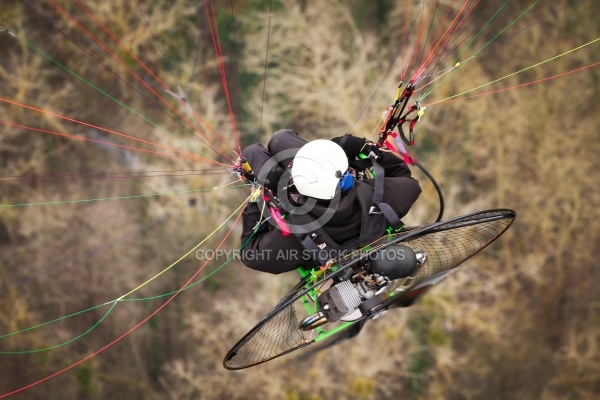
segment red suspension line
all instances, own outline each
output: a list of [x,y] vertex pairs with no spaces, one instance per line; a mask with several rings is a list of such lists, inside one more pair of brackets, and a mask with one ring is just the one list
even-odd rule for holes
[[206,0],[204,0],[206,14],[213,43],[213,46],[219,67],[229,113],[229,115],[235,142],[240,156],[241,154],[241,146],[236,128],[234,112],[232,110],[230,94],[227,80],[222,51],[214,7],[213,1],[210,0],[210,13],[207,7]]
[[[431,43],[435,42],[448,17],[449,16],[452,9],[456,0],[453,0],[451,5],[449,6],[447,11],[441,23],[440,23],[438,28],[431,41]],[[424,47],[427,46],[427,42],[426,44],[425,42]],[[420,69],[416,72],[420,73]],[[431,47],[431,44],[430,45],[429,47]]]
[[197,161],[201,160],[218,165],[221,163],[211,160],[202,158],[198,156],[190,154],[189,156],[182,156],[159,152],[155,151],[132,147],[104,141],[86,138],[86,137],[77,136],[48,130],[15,124],[4,121],[0,121],[0,125],[3,125],[37,132],[50,134],[76,140],[84,141],[106,145],[124,149],[143,152],[158,155]]
[[[133,76],[183,120],[187,123],[210,144],[214,146],[214,144],[202,131],[198,126],[190,121],[180,112],[176,109],[158,93],[143,79],[130,68],[117,56],[90,32],[65,10],[56,3],[55,0],[50,1],[67,17],[75,23],[87,35],[110,56],[122,66]],[[136,56],[110,31],[88,10],[77,0],[74,0],[77,5],[103,30],[122,48],[164,88],[170,91],[170,88],[155,74]],[[230,147],[208,124],[192,110],[190,110],[195,119],[201,122],[212,133],[228,148]],[[233,160],[221,151],[217,152],[223,156],[233,163]],[[184,101],[180,99],[181,103],[185,105]]]
[[593,67],[600,65],[600,61],[595,63],[569,71],[533,81],[509,87],[495,90],[473,95],[462,97],[453,98],[449,98],[441,100],[428,104],[427,106],[435,105],[450,102],[469,99],[502,92],[510,90],[528,86],[553,79],[557,78],[577,72]]
[[423,1],[421,5],[421,15],[419,24],[419,28],[418,32],[417,39],[413,48],[412,55],[413,61],[413,65],[417,65],[417,57],[420,40],[422,35],[423,25],[423,18],[425,6]]
[[[0,399],[19,393],[45,382],[72,369],[108,349],[129,335],[142,326],[163,309],[172,301],[189,285],[194,281],[199,274],[203,271],[206,266],[213,259],[209,259],[202,264],[202,265],[184,284],[184,285],[171,296],[161,305],[149,315],[133,327],[109,343],[92,353],[66,367],[39,380],[7,393],[0,395]],[[233,230],[243,212],[240,212],[231,227],[215,250],[220,249]]]
[[[428,65],[430,61],[434,56],[437,49],[442,43],[446,44],[451,38],[458,28],[466,19],[475,8],[479,2],[479,0],[477,0],[473,6],[464,14],[466,8],[469,4],[470,0],[467,0],[463,5],[446,30],[434,48],[430,52],[428,56],[418,69],[418,73],[414,75],[418,76],[422,74],[425,69]],[[455,22],[461,17],[458,23]],[[450,34],[447,33],[451,30]]]
[[155,146],[187,156],[191,159],[201,160],[218,165],[222,165],[226,166],[228,165],[216,161],[204,158],[200,156],[155,143],[118,132],[71,118],[45,110],[37,108],[6,99],[0,97],[0,101],[25,108],[34,111],[71,122],[120,136],[143,143]]
[[[402,66],[405,60],[404,56],[404,52],[406,44],[407,36],[408,11],[408,1],[410,0],[406,0],[405,5],[404,24],[402,45],[401,52],[401,66]],[[405,77],[405,75],[407,68],[406,68],[402,74],[400,80],[403,81]]]

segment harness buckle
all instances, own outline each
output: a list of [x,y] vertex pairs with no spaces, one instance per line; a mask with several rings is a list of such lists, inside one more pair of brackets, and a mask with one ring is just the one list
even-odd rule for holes
[[372,205],[369,210],[369,215],[377,215],[382,214],[382,211],[376,205]]

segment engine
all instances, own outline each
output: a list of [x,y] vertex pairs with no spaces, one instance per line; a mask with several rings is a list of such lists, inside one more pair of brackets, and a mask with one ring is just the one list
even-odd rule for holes
[[378,275],[374,274],[369,276],[356,275],[352,279],[344,280],[332,286],[318,297],[319,308],[328,322],[334,322],[355,312],[358,308],[360,304],[374,296],[377,291],[388,284],[390,280]]
[[317,297],[318,312],[306,318],[300,323],[299,328],[305,330],[309,330],[328,322],[335,322],[341,319],[346,320],[353,320],[365,315],[382,315],[386,311],[378,312],[378,307],[390,297],[383,289],[393,280],[409,277],[416,272],[417,268],[425,263],[427,258],[425,253],[421,251],[415,252],[411,249],[402,245],[392,245],[374,253],[364,264],[348,270],[341,275],[334,278],[334,284]]
[[339,283],[320,295],[318,299],[319,307],[324,313],[326,318],[330,323],[338,320],[344,316],[354,312],[361,302],[360,296],[358,292],[350,281],[344,281]]

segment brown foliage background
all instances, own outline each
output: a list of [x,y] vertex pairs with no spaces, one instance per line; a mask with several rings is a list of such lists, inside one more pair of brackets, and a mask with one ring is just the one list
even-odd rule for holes
[[[431,105],[417,128],[415,154],[440,182],[446,197],[446,218],[486,208],[508,207],[517,210],[517,222],[498,242],[473,259],[418,304],[370,323],[357,339],[314,355],[291,355],[248,370],[229,372],[220,365],[225,352],[295,283],[296,275],[274,276],[253,272],[234,261],[212,275],[219,263],[212,263],[200,275],[200,283],[186,290],[139,329],[104,352],[42,384],[16,394],[14,398],[149,399],[280,399],[505,398],[592,399],[600,395],[600,275],[595,266],[600,253],[598,170],[600,166],[598,67],[538,84],[477,98]],[[211,189],[233,180],[226,169],[220,174],[141,177],[151,171],[188,171],[208,167],[191,161],[44,134],[15,126],[28,126],[131,147],[132,141],[1,101],[0,106],[0,287],[0,395],[42,379],[84,358],[127,332],[169,299],[156,296],[178,290],[202,264],[192,254],[173,264],[220,225],[247,198],[246,188]],[[238,2],[216,5],[225,62],[238,119],[245,144],[267,140],[268,133],[289,126],[309,138],[338,136],[348,130],[374,139],[380,115],[395,95],[400,66],[385,74],[402,41],[406,22],[418,15],[420,2],[279,0]],[[0,32],[0,97],[215,160],[217,153],[186,131],[180,117],[171,118],[138,93],[151,94],[102,52],[50,2],[35,2],[44,19],[25,3],[4,2],[0,8],[0,25],[15,33]],[[182,0],[131,3],[111,0],[85,3],[85,7],[171,88],[183,87],[192,109],[233,144],[229,115],[208,33],[204,30],[196,43],[203,4]],[[441,100],[554,57],[600,37],[596,1],[540,3],[427,98],[425,103]],[[485,90],[503,89],[598,62],[596,43],[488,86]],[[425,190],[405,222],[416,225],[432,221],[437,212],[437,196],[425,177],[415,171]],[[475,50],[486,44],[531,4],[512,1],[474,42]],[[152,76],[96,26],[93,32],[145,81],[155,85]],[[157,125],[148,123],[39,53],[43,52]],[[74,2],[60,1],[59,5],[89,27],[94,23]],[[471,16],[475,27],[503,3],[489,1]],[[214,250],[227,230],[233,226],[233,218],[213,237],[202,243],[200,250]],[[129,86],[66,38],[62,31],[127,80]],[[438,28],[450,2],[442,0],[432,26]],[[238,226],[223,248],[239,247]],[[188,119],[190,112],[155,87]],[[58,202],[77,199],[105,200],[16,206],[5,205]],[[269,40],[269,66],[263,91],[267,36]],[[114,172],[136,173],[134,179],[110,178]],[[235,43],[230,19],[235,13]],[[215,140],[217,151],[226,147]]]

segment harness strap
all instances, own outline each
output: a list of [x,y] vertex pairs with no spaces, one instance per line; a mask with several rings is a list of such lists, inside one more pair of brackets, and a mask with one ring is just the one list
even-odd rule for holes
[[325,266],[329,261],[328,259],[321,257],[322,255],[320,249],[313,239],[312,235],[317,235],[315,234],[307,234],[301,237],[301,242],[304,248],[309,251],[313,253],[312,258],[319,262],[320,266]]
[[316,222],[316,219],[309,212],[304,214],[300,214],[290,215],[295,226],[293,233],[300,241],[305,250],[309,252],[312,260],[317,261],[321,266],[325,266],[329,260],[325,257],[327,253],[322,251],[325,248],[319,247],[315,241],[319,234],[314,232],[320,228]]
[[383,167],[378,162],[373,162],[373,167],[375,171],[375,183],[373,199],[373,205],[368,214],[383,214],[390,224],[395,229],[399,229],[404,225],[396,213],[389,204],[383,202],[384,184],[385,172]]

